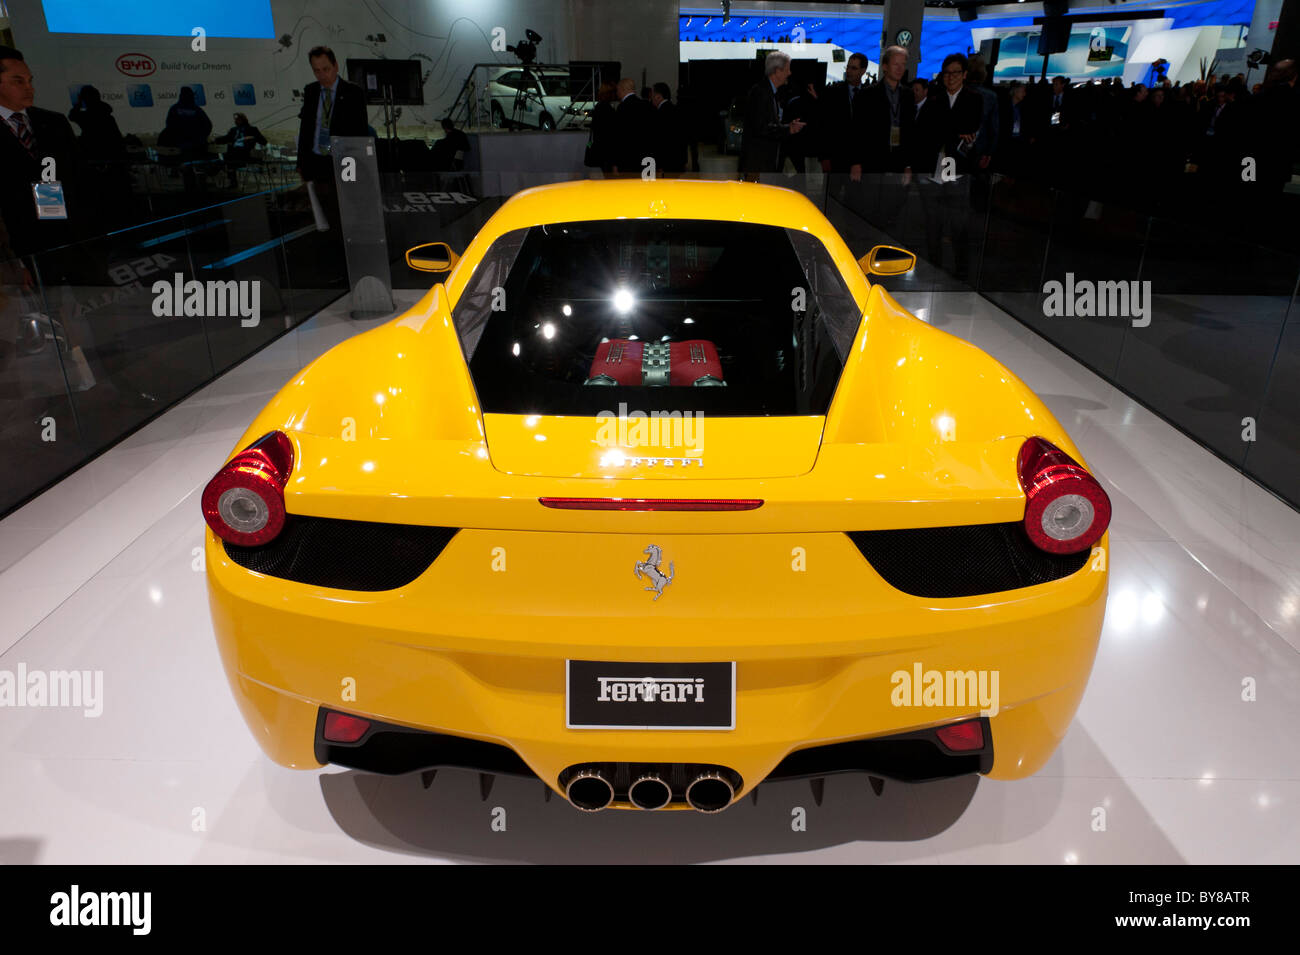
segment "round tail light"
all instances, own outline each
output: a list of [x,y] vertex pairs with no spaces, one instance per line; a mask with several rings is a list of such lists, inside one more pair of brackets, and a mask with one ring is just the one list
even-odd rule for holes
[[1020,483],[1026,495],[1025,528],[1032,542],[1043,551],[1056,554],[1076,553],[1090,548],[1105,534],[1111,515],[1111,506],[1108,496],[1095,478],[1067,454],[1043,438],[1031,437],[1022,445],[1018,458],[1018,471]]
[[293,446],[286,434],[274,430],[237,454],[210,480],[203,492],[201,504],[205,520],[217,535],[229,543],[242,546],[259,546],[278,536],[285,522],[284,490],[294,463]]

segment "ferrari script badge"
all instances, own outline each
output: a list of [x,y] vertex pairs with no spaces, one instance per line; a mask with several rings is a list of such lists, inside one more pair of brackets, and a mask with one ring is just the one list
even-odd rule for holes
[[649,578],[651,585],[643,588],[647,591],[654,591],[656,596],[653,598],[656,602],[662,594],[665,587],[672,582],[674,575],[674,565],[671,561],[666,576],[659,568],[662,558],[661,548],[657,545],[651,544],[642,552],[649,556],[647,560],[635,562],[634,573],[638,579]]

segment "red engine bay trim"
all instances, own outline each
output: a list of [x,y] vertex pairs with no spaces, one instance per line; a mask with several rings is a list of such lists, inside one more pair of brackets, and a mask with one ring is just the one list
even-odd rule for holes
[[614,339],[599,344],[586,385],[715,386],[725,384],[721,363],[714,343],[703,340],[651,343],[626,339]]

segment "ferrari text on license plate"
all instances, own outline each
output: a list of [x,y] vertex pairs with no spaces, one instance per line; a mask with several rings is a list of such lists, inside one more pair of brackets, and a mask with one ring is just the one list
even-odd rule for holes
[[683,663],[641,663],[568,660],[566,674],[566,724],[567,728],[624,729],[729,730],[735,728],[735,662]]

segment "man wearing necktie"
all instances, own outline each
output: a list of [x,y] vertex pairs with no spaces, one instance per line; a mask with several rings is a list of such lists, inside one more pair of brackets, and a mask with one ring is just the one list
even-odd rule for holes
[[364,90],[340,77],[335,55],[329,47],[319,46],[310,50],[307,56],[317,80],[304,88],[298,140],[297,168],[303,180],[312,184],[333,232],[338,235],[339,218],[333,161],[330,154],[330,136],[364,136],[368,134],[367,107]]
[[820,114],[817,126],[821,131],[819,155],[823,172],[835,175],[838,180],[851,177],[855,181],[860,180],[867,147],[865,126],[867,118],[862,80],[869,64],[864,54],[854,53],[847,58],[844,71],[844,81],[830,86],[818,99]]
[[[79,170],[75,135],[68,120],[60,114],[35,107],[32,73],[18,50],[0,45],[0,141],[0,211],[8,231],[11,250],[16,256],[28,256],[75,240],[74,226],[82,210],[75,193]],[[63,188],[67,218],[43,218],[38,216],[33,184],[47,180],[47,168]]]

